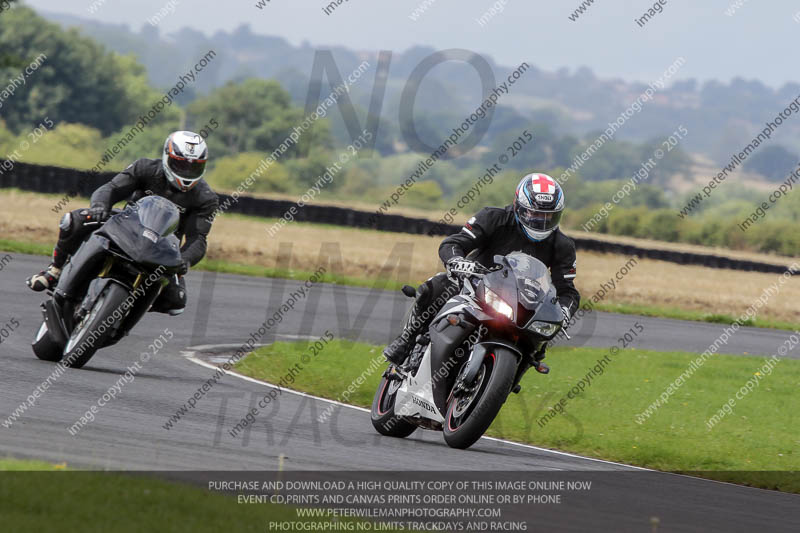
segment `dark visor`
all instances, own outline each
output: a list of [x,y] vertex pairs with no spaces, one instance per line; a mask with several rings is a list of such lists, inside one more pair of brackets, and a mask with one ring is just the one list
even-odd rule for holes
[[516,211],[520,221],[525,227],[535,231],[548,231],[558,226],[562,215],[563,211],[539,211],[532,209],[518,206]]
[[181,178],[190,179],[196,179],[203,175],[204,169],[205,171],[206,160],[191,160],[180,158],[170,155],[168,159],[169,168]]

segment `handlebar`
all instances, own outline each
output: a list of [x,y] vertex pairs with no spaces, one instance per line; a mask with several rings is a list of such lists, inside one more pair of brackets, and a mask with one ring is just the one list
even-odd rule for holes
[[473,263],[473,270],[468,272],[460,271],[457,269],[452,269],[448,270],[448,274],[454,282],[458,283],[460,287],[463,286],[463,280],[471,278],[482,278],[488,274],[503,268],[501,265],[497,265],[491,268],[487,268],[478,263]]

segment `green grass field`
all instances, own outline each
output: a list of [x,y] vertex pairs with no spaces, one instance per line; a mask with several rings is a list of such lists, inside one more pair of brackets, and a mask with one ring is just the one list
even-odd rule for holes
[[[540,419],[608,353],[608,349],[559,347],[549,350],[547,360],[553,370],[546,376],[530,371],[522,381],[522,393],[511,396],[488,433],[492,436],[665,471],[698,472],[701,476],[760,487],[800,493],[800,477],[779,472],[800,471],[800,418],[797,395],[800,384],[800,361],[783,359],[752,393],[737,401],[734,411],[709,430],[705,424],[763,364],[765,358],[719,355],[710,358],[658,411],[640,425],[634,417],[646,409],[688,366],[697,355],[680,352],[661,352],[625,349],[612,356],[603,374],[593,378],[591,385],[566,404],[564,412],[540,425]],[[380,353],[380,347],[336,340],[303,367],[288,387],[335,400]],[[237,371],[276,384],[306,351],[304,343],[278,343],[261,349],[237,363]],[[383,367],[379,368],[349,399],[349,403],[369,408]]]
[[[8,532],[55,532],[106,533],[175,532],[216,533],[223,531],[266,532],[270,522],[304,523],[321,531],[327,519],[298,517],[295,507],[273,504],[239,504],[234,496],[213,492],[194,486],[157,480],[150,477],[122,475],[114,473],[65,470],[64,465],[53,465],[37,461],[2,459],[0,463],[0,530]],[[338,518],[338,522],[356,522],[347,518]]]

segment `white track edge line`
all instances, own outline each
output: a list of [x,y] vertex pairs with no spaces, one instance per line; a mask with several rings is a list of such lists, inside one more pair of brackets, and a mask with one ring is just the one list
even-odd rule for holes
[[[586,457],[566,452],[544,448],[522,443],[491,437],[484,436],[480,438],[547,453],[607,464],[623,467],[636,470],[659,472],[651,469],[589,457]],[[278,389],[296,395],[360,411],[369,413],[370,409],[352,405],[294,390],[280,387],[274,384],[247,376],[230,370],[225,373],[234,376],[249,382]],[[197,352],[191,347],[183,352],[185,358],[199,365],[216,371],[219,367],[198,358],[194,355]],[[226,345],[204,345],[203,348],[222,347]]]

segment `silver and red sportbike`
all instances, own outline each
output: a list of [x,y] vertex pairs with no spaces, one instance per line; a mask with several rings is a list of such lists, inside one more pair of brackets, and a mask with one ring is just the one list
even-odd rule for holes
[[[475,443],[486,431],[511,393],[518,392],[520,379],[530,367],[540,367],[535,357],[561,329],[563,316],[548,269],[541,261],[519,251],[504,256],[494,255],[495,267],[488,269],[478,266],[476,271],[459,276],[461,291],[446,302],[425,333],[418,336],[409,356],[401,366],[392,366],[385,372],[374,397],[371,412],[372,424],[383,435],[404,438],[419,428],[443,431],[448,446],[464,449]],[[414,294],[413,288],[405,287],[403,292],[410,296]]]

